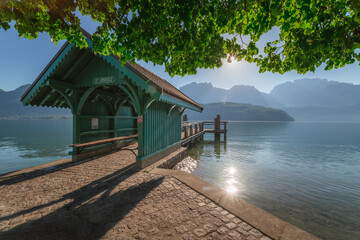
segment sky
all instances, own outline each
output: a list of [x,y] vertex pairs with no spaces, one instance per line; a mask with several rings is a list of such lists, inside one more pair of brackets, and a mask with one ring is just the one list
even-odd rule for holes
[[[165,72],[165,67],[139,61],[137,62],[164,79],[165,79],[178,88],[184,85],[194,82],[208,82],[216,87],[228,89],[235,85],[251,85],[263,92],[269,93],[273,87],[284,82],[304,78],[320,78],[342,82],[346,82],[356,84],[360,84],[360,67],[357,62],[344,68],[327,71],[323,70],[324,66],[319,67],[314,73],[298,74],[294,71],[283,74],[264,73],[260,74],[256,65],[245,62],[246,61],[228,63],[224,60],[223,67],[216,69],[199,69],[197,75],[188,75],[184,77],[176,76],[172,78]],[[19,38],[18,34],[13,27],[7,31],[0,29],[0,89],[7,91],[13,90],[25,84],[31,84],[41,72],[52,58],[65,42],[65,41],[60,42],[56,45],[50,41],[50,37],[46,33],[40,34],[39,38],[33,40],[29,40],[24,38]],[[95,31],[98,24],[87,17],[81,17],[81,26],[86,30],[91,33]],[[276,35],[276,31],[272,31],[260,39],[259,46],[271,39]]]

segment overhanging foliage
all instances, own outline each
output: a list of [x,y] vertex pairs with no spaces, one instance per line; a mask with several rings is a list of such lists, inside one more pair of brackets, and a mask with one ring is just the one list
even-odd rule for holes
[[[37,37],[39,32],[47,32],[55,42],[65,39],[83,48],[87,45],[80,27],[80,20],[76,15],[76,10],[101,23],[93,36],[94,50],[106,55],[112,53],[119,56],[122,62],[139,59],[165,65],[167,72],[171,75],[195,74],[198,68],[211,68],[220,67],[224,58],[255,62],[260,68],[260,72],[269,71],[282,73],[293,70],[302,73],[313,71],[324,62],[327,70],[344,66],[360,60],[360,5],[359,0],[275,0],[269,1],[257,0],[141,0],[3,0],[0,3],[0,28],[7,30],[12,22],[20,35],[30,39]],[[278,39],[268,42],[260,55],[257,42],[260,37],[275,27],[280,29]],[[244,44],[241,36],[249,36],[253,40]]]

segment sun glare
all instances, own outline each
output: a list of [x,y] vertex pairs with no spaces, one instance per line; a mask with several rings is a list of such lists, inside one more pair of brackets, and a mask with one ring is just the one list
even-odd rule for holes
[[233,167],[230,167],[228,170],[229,174],[234,174],[236,171],[237,170]]
[[235,183],[236,182],[235,179],[232,178],[228,180],[227,183],[229,185],[231,185]]
[[236,63],[237,62],[237,58],[234,56],[229,56],[227,60],[228,63]]
[[231,185],[229,185],[226,189],[227,192],[232,194],[237,192],[237,188],[235,186]]

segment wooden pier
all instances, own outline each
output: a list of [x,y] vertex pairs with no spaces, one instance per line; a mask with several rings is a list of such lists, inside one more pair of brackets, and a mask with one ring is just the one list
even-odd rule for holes
[[221,121],[220,119],[220,115],[217,115],[217,116],[212,123],[212,121],[208,121],[190,122],[192,123],[186,122],[182,122],[182,130],[181,134],[182,144],[183,146],[189,143],[190,142],[197,140],[203,140],[203,135],[206,133],[213,133],[215,141],[220,141],[222,133],[224,137],[223,138],[225,142],[227,138],[227,126],[228,122],[226,121]]

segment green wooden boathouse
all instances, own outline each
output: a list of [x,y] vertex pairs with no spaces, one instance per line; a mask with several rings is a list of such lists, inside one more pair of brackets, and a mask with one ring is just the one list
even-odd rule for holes
[[[181,114],[187,109],[202,112],[202,107],[166,81],[138,64],[129,62],[122,65],[117,57],[113,55],[106,56],[93,52],[91,35],[84,31],[88,45],[87,49],[81,49],[70,43],[66,42],[20,99],[24,105],[41,106],[64,108],[69,108],[73,116],[73,149],[71,153],[74,161],[87,158],[110,151],[123,146],[129,141],[134,141],[137,137],[138,145],[137,167],[142,168],[158,160],[181,146]],[[101,143],[81,149],[82,143]],[[110,141],[97,141],[106,139]]]

